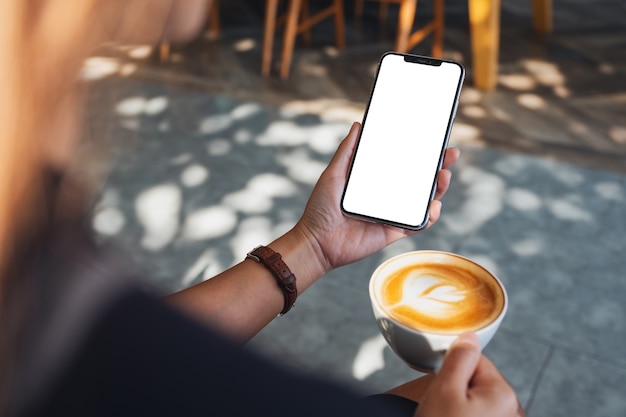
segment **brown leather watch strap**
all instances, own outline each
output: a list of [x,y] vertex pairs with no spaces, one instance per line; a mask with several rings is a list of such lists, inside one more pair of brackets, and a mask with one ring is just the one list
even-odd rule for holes
[[296,278],[289,268],[283,260],[281,255],[270,248],[265,246],[258,246],[247,254],[246,258],[254,260],[265,266],[271,272],[275,279],[284,296],[284,306],[279,315],[283,315],[291,309],[295,303],[297,296]]

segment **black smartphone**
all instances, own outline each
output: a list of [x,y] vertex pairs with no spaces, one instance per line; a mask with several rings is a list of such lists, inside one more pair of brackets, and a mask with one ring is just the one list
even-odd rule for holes
[[367,107],[364,115],[360,136],[355,150],[341,202],[341,208],[345,214],[367,220],[391,225],[411,230],[419,230],[428,224],[430,203],[435,194],[437,174],[440,170],[456,110],[465,72],[463,66],[456,62],[423,56],[390,52],[381,57]]

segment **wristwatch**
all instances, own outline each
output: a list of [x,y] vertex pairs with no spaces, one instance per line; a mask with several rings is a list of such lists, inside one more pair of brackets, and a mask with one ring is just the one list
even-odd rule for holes
[[279,316],[286,314],[293,306],[297,298],[296,278],[284,261],[279,253],[266,246],[258,246],[247,254],[246,258],[251,259],[263,265],[271,272],[284,296],[284,306]]

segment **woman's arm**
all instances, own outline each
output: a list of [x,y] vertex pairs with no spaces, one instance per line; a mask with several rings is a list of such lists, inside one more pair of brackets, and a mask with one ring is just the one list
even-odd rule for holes
[[[415,233],[401,229],[363,221],[344,216],[340,209],[340,201],[351,158],[358,136],[360,124],[355,123],[318,181],[306,206],[303,216],[290,231],[267,245],[282,256],[285,263],[295,275],[298,294],[302,293],[319,278],[334,268],[351,263],[366,257],[399,239]],[[272,274],[262,265],[252,260],[245,260],[211,279],[169,296],[169,300],[242,342],[249,340],[282,311],[284,303],[283,294]],[[431,205],[430,226],[438,220],[441,208],[440,199],[448,189],[451,173],[446,169],[457,161],[459,154],[458,149],[451,148],[446,153],[442,170],[439,174],[435,199]]]

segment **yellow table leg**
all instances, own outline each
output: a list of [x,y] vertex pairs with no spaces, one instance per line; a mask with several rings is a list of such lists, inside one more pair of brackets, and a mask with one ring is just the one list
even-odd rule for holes
[[481,89],[488,90],[494,89],[497,83],[499,48],[500,24],[500,8],[501,4],[500,0],[468,0],[471,37],[473,76],[475,86]]

